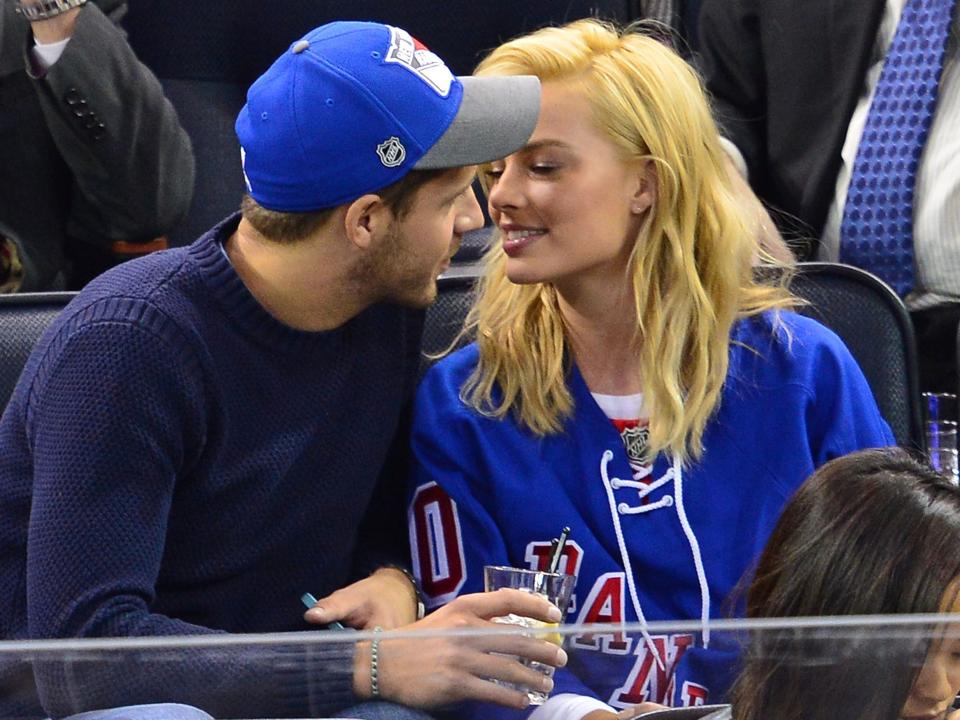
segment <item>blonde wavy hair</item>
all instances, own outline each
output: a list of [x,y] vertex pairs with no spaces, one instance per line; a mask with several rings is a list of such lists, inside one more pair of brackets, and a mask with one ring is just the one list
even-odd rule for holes
[[[679,56],[635,26],[621,31],[611,24],[591,19],[533,32],[498,47],[477,67],[477,76],[534,74],[544,82],[556,80],[578,82],[600,128],[621,152],[624,162],[651,160],[657,172],[657,196],[644,221],[625,268],[625,281],[632,285],[645,404],[650,413],[648,459],[665,450],[683,462],[701,456],[704,427],[718,406],[727,370],[731,327],[736,319],[796,304],[787,289],[789,267],[769,281],[755,280],[751,264],[756,255],[773,265],[777,262],[758,246],[756,227],[732,194],[715,125],[699,77]],[[565,328],[555,289],[548,283],[520,285],[510,282],[505,273],[506,257],[499,242],[487,253],[477,301],[466,320],[464,332],[476,335],[480,362],[461,389],[462,400],[483,414],[501,418],[513,411],[521,424],[540,436],[560,432],[573,410],[573,396],[563,379],[569,369]]]

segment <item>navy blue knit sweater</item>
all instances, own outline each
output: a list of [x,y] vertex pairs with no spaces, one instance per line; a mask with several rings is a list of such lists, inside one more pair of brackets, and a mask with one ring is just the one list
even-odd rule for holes
[[[299,599],[306,590],[320,597],[403,551],[402,468],[379,475],[389,453],[415,379],[423,314],[391,306],[374,306],[334,331],[310,333],[289,329],[263,310],[237,276],[220,247],[239,221],[234,216],[191,245],[128,262],[90,283],[47,332],[29,360],[0,425],[0,631],[5,638],[179,635],[307,630]],[[292,653],[285,661],[260,664],[225,653],[218,661],[186,653],[164,670],[146,667],[137,673],[65,672],[57,666],[37,674],[45,709],[55,715],[132,702],[179,701],[198,705],[213,713],[252,716],[323,713],[352,701],[348,663]]]

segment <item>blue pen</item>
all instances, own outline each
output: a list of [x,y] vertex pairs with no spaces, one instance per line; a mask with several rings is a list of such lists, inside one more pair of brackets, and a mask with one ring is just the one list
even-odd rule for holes
[[[312,609],[317,604],[317,600],[310,592],[305,592],[301,597],[302,602],[308,609]],[[327,630],[346,630],[345,626],[337,620],[326,625]]]

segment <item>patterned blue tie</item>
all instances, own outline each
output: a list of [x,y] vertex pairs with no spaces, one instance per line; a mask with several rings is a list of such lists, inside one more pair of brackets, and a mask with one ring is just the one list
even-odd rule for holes
[[913,198],[919,159],[931,125],[955,0],[908,0],[903,12],[883,66],[856,155],[841,224],[840,261],[866,269],[881,277],[902,297],[914,286],[913,239]]

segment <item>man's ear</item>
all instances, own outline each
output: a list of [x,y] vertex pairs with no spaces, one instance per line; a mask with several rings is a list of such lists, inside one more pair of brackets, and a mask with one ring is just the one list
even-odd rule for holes
[[643,214],[653,205],[657,198],[658,178],[655,163],[651,160],[645,160],[638,166],[635,177],[636,181],[631,199],[631,212],[636,215]]
[[394,215],[391,209],[385,204],[380,196],[375,194],[368,194],[360,197],[348,205],[344,218],[344,228],[348,240],[361,250],[367,250],[381,237],[388,231],[394,220]]

